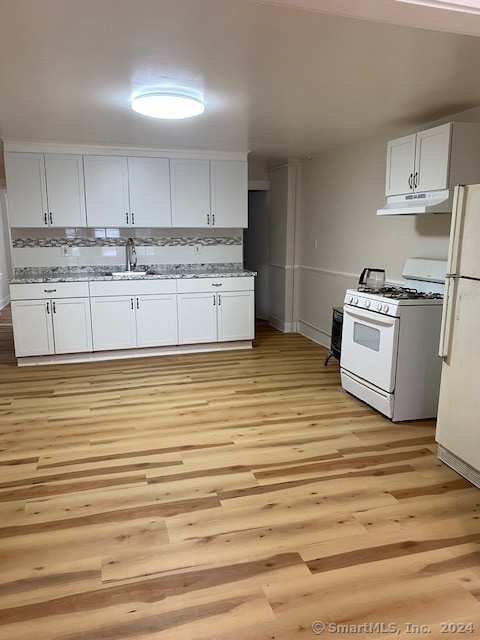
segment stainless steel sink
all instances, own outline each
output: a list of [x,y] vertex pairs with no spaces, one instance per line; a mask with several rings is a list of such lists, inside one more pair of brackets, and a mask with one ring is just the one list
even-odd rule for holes
[[140,276],[149,275],[153,275],[154,273],[150,271],[126,271],[110,272],[106,271],[103,275],[115,278],[116,279],[123,279],[134,278]]

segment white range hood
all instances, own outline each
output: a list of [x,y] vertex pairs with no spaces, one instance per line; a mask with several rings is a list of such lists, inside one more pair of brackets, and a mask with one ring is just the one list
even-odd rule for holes
[[435,191],[392,196],[387,197],[387,204],[381,209],[377,210],[377,215],[415,215],[427,213],[452,213],[453,199],[453,190],[442,190],[440,191]]

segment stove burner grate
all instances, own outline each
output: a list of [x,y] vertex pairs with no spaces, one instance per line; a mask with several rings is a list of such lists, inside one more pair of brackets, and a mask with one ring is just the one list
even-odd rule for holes
[[359,292],[366,293],[392,299],[443,299],[443,294],[430,292],[421,292],[416,289],[404,287],[388,286],[376,289],[365,286],[361,286],[356,290]]

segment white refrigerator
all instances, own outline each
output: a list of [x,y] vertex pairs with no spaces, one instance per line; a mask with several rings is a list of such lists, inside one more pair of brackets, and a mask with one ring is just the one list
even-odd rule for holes
[[444,462],[480,489],[480,385],[479,381],[480,339],[480,184],[456,187],[454,199],[440,342],[439,355],[443,358],[436,434],[438,446],[438,457]]

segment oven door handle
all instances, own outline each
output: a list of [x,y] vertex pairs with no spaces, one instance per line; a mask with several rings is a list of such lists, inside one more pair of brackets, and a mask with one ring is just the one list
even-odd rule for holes
[[393,327],[395,324],[396,318],[392,318],[388,316],[383,316],[379,314],[378,315],[373,313],[353,310],[348,307],[344,307],[344,313],[352,317],[362,321],[366,323],[374,324],[387,327]]

